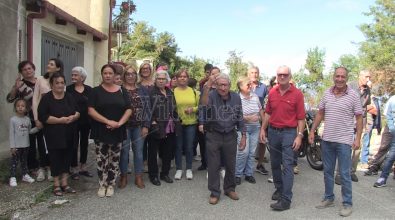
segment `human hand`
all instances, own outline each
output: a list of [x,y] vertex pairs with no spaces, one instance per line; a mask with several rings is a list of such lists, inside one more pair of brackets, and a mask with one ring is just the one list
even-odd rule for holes
[[145,138],[147,136],[148,132],[148,128],[144,127],[141,129],[141,134],[142,138]]
[[12,156],[16,156],[17,152],[17,149],[15,148],[11,148],[10,151],[12,155]]
[[199,132],[204,133],[204,125],[199,125],[198,128]]
[[35,120],[35,124],[38,129],[42,129],[43,128],[43,124],[38,120]]
[[314,132],[310,132],[309,137],[308,135],[308,140],[309,144],[313,144],[314,142],[315,136]]
[[294,150],[292,151],[298,151],[301,145],[302,139],[303,138],[299,135],[297,135],[293,143],[292,149]]
[[353,144],[352,145],[352,149],[354,150],[358,150],[360,147],[360,141],[358,140],[354,140]]
[[260,135],[259,135],[261,143],[265,144],[266,142],[267,144],[267,138],[265,129],[261,128]]
[[193,112],[193,108],[191,107],[186,108],[184,111],[186,114],[192,114]]
[[242,151],[245,149],[246,145],[246,135],[242,135],[240,141],[239,146],[239,150]]

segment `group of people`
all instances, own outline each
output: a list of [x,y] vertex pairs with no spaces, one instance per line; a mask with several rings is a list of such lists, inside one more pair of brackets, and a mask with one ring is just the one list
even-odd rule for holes
[[[217,204],[221,195],[220,174],[224,172],[223,194],[234,200],[240,199],[235,189],[243,180],[255,184],[254,171],[267,175],[267,171],[263,165],[266,146],[269,146],[271,167],[275,189],[271,199],[277,201],[269,206],[274,210],[282,211],[289,209],[291,204],[295,167],[305,128],[304,94],[292,83],[291,69],[287,66],[280,66],[268,86],[260,82],[258,66],[249,68],[246,76],[241,76],[237,82],[238,93],[230,91],[231,81],[228,75],[221,72],[219,68],[208,63],[204,68],[205,76],[199,83],[199,90],[195,89],[196,80],[191,79],[187,69],[180,69],[171,77],[168,72],[168,65],[162,63],[157,65],[154,71],[150,63],[142,63],[140,67],[105,64],[101,69],[102,83],[93,89],[84,83],[88,72],[82,67],[74,67],[71,72],[71,84],[66,86],[62,60],[49,59],[46,72],[43,77],[35,77],[35,65],[29,61],[23,61],[17,66],[20,74],[7,97],[8,102],[13,102],[16,114],[10,121],[11,172],[10,185],[16,187],[16,166],[21,162],[22,180],[31,183],[35,181],[29,174],[29,170],[38,170],[36,181],[43,181],[46,177],[54,182],[53,193],[57,196],[77,192],[67,184],[69,177],[76,180],[82,175],[89,177],[93,176],[87,169],[88,138],[94,139],[99,186],[98,197],[113,196],[117,180],[121,189],[128,185],[129,152],[132,148],[135,185],[139,188],[145,188],[143,179],[144,167],[147,162],[149,181],[158,187],[162,182],[173,183],[173,179],[169,175],[171,161],[175,160],[176,170],[174,179],[179,180],[185,175],[186,180],[193,180],[192,160],[199,142],[202,165],[197,170],[207,170],[210,204]],[[314,133],[321,121],[325,121],[322,139],[322,153],[325,188],[324,198],[317,208],[326,208],[334,205],[333,187],[336,179],[342,186],[343,205],[340,216],[349,216],[352,211],[352,199],[351,180],[356,181],[355,170],[351,165],[351,159],[359,158],[358,151],[366,117],[372,106],[370,102],[370,90],[367,85],[370,80],[370,73],[366,71],[361,72],[359,82],[354,87],[348,82],[348,69],[338,66],[333,75],[334,85],[323,94],[308,140],[314,143]],[[374,185],[384,186],[395,157],[395,141],[392,137],[389,157],[385,164],[382,176]],[[394,133],[395,103],[391,97],[386,114],[389,133]],[[161,169],[159,172],[158,157],[161,162]],[[185,170],[183,166],[183,155],[185,155]],[[37,149],[39,153],[38,162],[36,154]],[[335,175],[336,160],[338,168]],[[366,172],[372,173],[373,167]],[[369,135],[370,130],[363,135]]]

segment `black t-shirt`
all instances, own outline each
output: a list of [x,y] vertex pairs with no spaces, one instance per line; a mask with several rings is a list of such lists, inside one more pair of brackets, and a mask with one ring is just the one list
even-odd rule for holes
[[89,124],[88,109],[88,98],[91,92],[92,92],[92,88],[90,86],[86,85],[84,85],[84,89],[82,93],[79,92],[75,90],[75,85],[73,84],[68,86],[67,85],[66,92],[68,93],[72,96],[77,104],[80,114],[80,119],[79,117],[78,123],[81,125],[85,125]]
[[[118,122],[120,120],[127,109],[130,109],[131,105],[128,95],[127,91],[123,88],[115,92],[109,92],[104,89],[101,85],[93,88],[88,101],[88,106],[93,108],[101,115],[110,120],[116,121]],[[93,119],[91,127],[91,138],[103,143],[110,144],[114,144],[122,142],[126,137],[126,130],[124,125],[117,129],[111,130],[106,127],[106,125]]]
[[46,122],[50,116],[57,117],[57,118],[66,117],[73,115],[78,112],[78,108],[76,103],[73,98],[70,94],[66,93],[63,99],[55,99],[52,92],[50,91],[43,96],[38,107],[38,119],[44,123],[44,132],[45,142],[48,149],[60,149],[71,148],[74,146],[74,142],[76,133],[76,122],[69,124],[47,124]]

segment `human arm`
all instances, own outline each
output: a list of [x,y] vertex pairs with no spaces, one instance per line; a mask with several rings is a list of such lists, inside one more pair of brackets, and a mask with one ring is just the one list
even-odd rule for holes
[[361,115],[356,115],[356,134],[353,145],[352,144],[352,149],[356,150],[360,148],[360,142],[362,134],[363,128],[363,116]]
[[308,139],[310,144],[314,143],[315,134],[314,133],[316,132],[313,132],[317,129],[321,122],[324,118],[324,113],[325,113],[323,109],[320,109],[315,116],[311,130],[310,130]]
[[268,127],[269,123],[270,115],[267,113],[265,113],[263,119],[262,118],[262,123],[260,133],[260,139],[262,143],[266,143],[267,141],[267,136],[266,131]]
[[298,134],[297,134],[292,147],[294,151],[298,151],[301,145],[303,137],[303,133],[305,126],[305,119],[301,119],[297,121],[297,128]]

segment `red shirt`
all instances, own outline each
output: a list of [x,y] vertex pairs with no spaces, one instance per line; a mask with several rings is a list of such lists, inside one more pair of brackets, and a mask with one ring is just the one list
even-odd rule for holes
[[279,128],[292,128],[297,127],[297,121],[305,119],[304,98],[302,92],[293,85],[291,84],[290,88],[286,92],[283,96],[280,95],[279,86],[275,86],[270,90],[266,107],[265,112],[270,115],[269,124],[274,127]]

